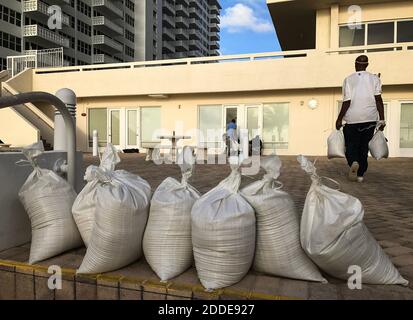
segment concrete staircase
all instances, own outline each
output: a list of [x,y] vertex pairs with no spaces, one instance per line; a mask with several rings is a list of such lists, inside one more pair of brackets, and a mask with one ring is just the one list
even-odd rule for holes
[[[8,120],[16,122],[16,126],[31,127],[29,132],[32,132],[32,137],[26,140],[34,142],[37,140],[43,141],[46,150],[53,150],[54,130],[54,121],[37,106],[31,103],[25,104],[2,110],[4,113],[6,109],[8,114],[1,115],[5,118],[3,122]],[[2,71],[0,74],[1,96],[6,96],[18,94],[20,92],[14,88],[11,83],[14,78],[12,79],[7,71]],[[6,143],[10,143],[14,145],[18,145],[13,141],[12,142],[13,137],[8,137],[4,136],[2,140]],[[36,137],[33,137],[33,131],[37,131]],[[5,133],[0,131],[0,135],[5,135]]]

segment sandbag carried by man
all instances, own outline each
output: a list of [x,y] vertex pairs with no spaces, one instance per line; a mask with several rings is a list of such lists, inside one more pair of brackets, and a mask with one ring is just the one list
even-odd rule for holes
[[344,80],[343,89],[343,103],[341,111],[336,122],[336,127],[338,131],[343,125],[343,119],[345,122],[344,131],[346,150],[346,156],[349,167],[350,165],[349,179],[353,181],[363,182],[365,174],[368,168],[368,161],[369,143],[373,136],[377,125],[382,132],[386,125],[384,114],[384,106],[382,96],[382,85],[379,76],[370,73],[366,71],[369,61],[367,56],[361,55],[356,60],[355,64],[356,72],[352,74]]

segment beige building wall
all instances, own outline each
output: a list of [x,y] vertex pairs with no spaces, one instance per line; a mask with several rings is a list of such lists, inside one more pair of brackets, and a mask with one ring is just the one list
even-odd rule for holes
[[[316,49],[320,50],[325,49],[336,49],[339,45],[339,25],[347,24],[349,21],[353,22],[354,14],[352,11],[349,12],[350,5],[340,6],[337,4],[333,4],[329,8],[319,9],[316,13]],[[391,20],[406,19],[413,19],[413,1],[401,1],[399,2],[364,4],[358,6],[361,8],[360,15],[360,22],[367,22]]]

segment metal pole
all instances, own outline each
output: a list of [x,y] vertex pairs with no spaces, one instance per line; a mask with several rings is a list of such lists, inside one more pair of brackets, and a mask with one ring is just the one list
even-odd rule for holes
[[68,171],[67,175],[69,183],[75,188],[76,184],[76,144],[75,140],[76,132],[75,124],[72,117],[65,104],[58,98],[50,93],[42,92],[33,92],[29,93],[22,93],[12,96],[0,97],[0,109],[16,106],[27,103],[44,102],[49,103],[59,110],[63,117],[65,123],[67,138],[67,155]]

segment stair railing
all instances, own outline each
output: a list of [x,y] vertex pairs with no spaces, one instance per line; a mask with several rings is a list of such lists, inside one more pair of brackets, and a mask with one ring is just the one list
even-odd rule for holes
[[50,93],[42,92],[31,92],[29,93],[22,93],[10,96],[0,97],[0,109],[11,107],[27,103],[31,103],[42,102],[52,104],[62,114],[65,124],[67,140],[67,158],[68,170],[67,175],[68,181],[75,189],[76,183],[76,147],[75,134],[76,130],[74,121],[65,104],[58,98]]

